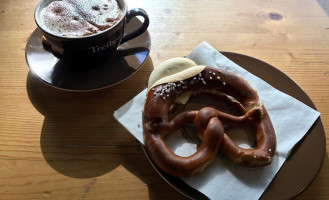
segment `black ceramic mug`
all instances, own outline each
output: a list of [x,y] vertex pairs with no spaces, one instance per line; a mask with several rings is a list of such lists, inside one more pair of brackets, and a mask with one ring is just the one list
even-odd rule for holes
[[[37,6],[35,10],[35,15],[34,15],[36,23],[43,33],[44,36],[54,49],[64,57],[80,58],[89,57],[100,57],[111,56],[116,50],[119,45],[136,37],[140,35],[146,31],[148,27],[149,23],[149,19],[147,14],[144,10],[140,8],[136,8],[128,11],[127,5],[125,0],[117,0],[118,5],[122,11],[122,15],[120,19],[114,25],[109,28],[99,32],[92,34],[84,36],[64,36],[53,33],[46,28],[43,24],[40,18],[41,10],[55,0],[41,0]],[[129,33],[125,33],[125,29],[126,25],[132,18],[138,16],[142,16],[144,20],[140,27],[138,27],[133,31]]]

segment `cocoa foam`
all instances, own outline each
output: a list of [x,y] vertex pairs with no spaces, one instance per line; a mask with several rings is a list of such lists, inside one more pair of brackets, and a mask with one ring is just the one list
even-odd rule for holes
[[94,1],[86,0],[64,0],[60,1],[52,1],[49,5],[42,9],[40,14],[40,18],[43,24],[44,28],[48,29],[52,33],[57,35],[68,36],[82,36],[94,34],[109,28],[118,22],[121,18],[122,12],[116,0],[92,0]]

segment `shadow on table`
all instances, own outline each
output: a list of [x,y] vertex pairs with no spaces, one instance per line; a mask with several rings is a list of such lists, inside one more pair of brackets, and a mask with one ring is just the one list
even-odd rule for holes
[[[114,109],[118,108],[127,101],[132,98],[139,92],[146,87],[149,70],[142,68],[134,76],[118,85],[108,88],[96,91],[86,92],[74,92],[66,91],[55,88],[43,83],[30,72],[27,78],[27,91],[31,102],[38,111],[45,117],[40,138],[41,149],[45,159],[50,166],[60,173],[70,177],[79,178],[88,178],[102,175],[112,170],[121,164],[120,159],[121,155],[116,154],[115,149],[131,145],[132,144],[124,140],[126,137],[120,136],[116,129],[119,125],[113,118]],[[134,87],[135,88],[141,87],[136,91],[124,94],[117,92],[123,90],[130,85],[138,73],[148,73],[145,77],[145,81],[140,81],[140,86]],[[144,65],[153,66],[152,61],[149,57]],[[115,96],[119,94],[122,96]]]
[[76,178],[87,178],[99,176],[112,170],[120,164],[117,160],[109,156],[111,148],[106,148],[109,138],[113,131],[108,124],[111,116],[110,107],[104,102],[109,100],[105,91],[101,92],[76,93],[63,91],[56,89],[44,84],[36,78],[30,73],[27,80],[27,87],[29,98],[34,106],[44,117],[44,121],[40,138],[40,144],[43,155],[48,164],[55,170],[64,175]]

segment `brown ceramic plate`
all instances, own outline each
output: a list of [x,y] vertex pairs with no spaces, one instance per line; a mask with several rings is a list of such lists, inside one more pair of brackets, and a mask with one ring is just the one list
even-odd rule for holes
[[[55,56],[50,49],[42,44],[42,32],[37,28],[31,35],[27,43],[25,51],[26,56],[26,60],[31,72],[44,82],[54,87],[61,89],[73,91],[87,91],[99,89],[115,85],[128,78],[138,71],[148,57],[150,51],[151,43],[150,35],[147,31],[135,38],[122,44],[118,47],[118,51],[112,56],[100,61],[80,62],[74,61],[67,59],[60,59]],[[126,33],[136,29],[141,23],[138,18],[134,18],[126,25]]]
[[[292,152],[279,171],[260,199],[290,199],[295,197],[302,193],[314,180],[322,166],[325,154],[326,144],[324,129],[320,117],[314,124],[306,135],[294,148]],[[259,77],[279,90],[299,100],[314,109],[316,109],[310,98],[307,95],[295,82],[282,72],[270,65],[264,62],[251,57],[239,54],[226,52],[221,52],[221,53],[240,66],[244,68],[253,74]],[[199,200],[207,200],[208,198],[203,194],[192,188],[179,178],[169,175],[158,168],[148,155],[143,145],[141,145],[148,159],[156,170],[170,185],[183,194],[192,199]]]

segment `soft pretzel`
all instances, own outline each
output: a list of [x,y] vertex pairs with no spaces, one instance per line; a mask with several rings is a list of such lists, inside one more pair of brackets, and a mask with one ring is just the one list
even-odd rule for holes
[[[149,87],[143,113],[144,144],[147,151],[154,162],[163,170],[172,175],[182,177],[187,177],[201,172],[210,165],[219,151],[234,163],[242,166],[251,167],[263,166],[270,164],[273,158],[276,146],[276,139],[274,129],[268,114],[264,106],[259,100],[257,92],[242,78],[230,72],[206,66],[197,65],[192,61],[186,58],[174,58],[162,63],[152,72],[149,82]],[[218,96],[230,102],[243,113],[241,116],[236,116],[222,112],[210,107],[205,107],[199,110],[186,111],[178,114],[171,119],[169,119],[170,108],[177,103],[186,103],[191,95],[195,95],[204,93]],[[193,155],[186,157],[182,157],[177,155],[170,150],[165,141],[166,136],[181,128],[188,123],[194,123],[194,128],[196,133],[202,141],[201,145]],[[257,141],[257,148],[244,149],[235,144],[233,140],[225,133],[224,125],[233,126],[252,126],[255,132]]]

